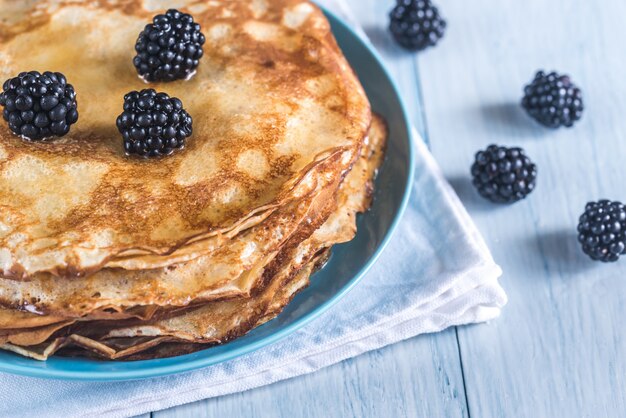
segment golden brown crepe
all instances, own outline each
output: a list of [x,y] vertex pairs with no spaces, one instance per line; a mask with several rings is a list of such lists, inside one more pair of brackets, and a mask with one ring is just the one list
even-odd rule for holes
[[44,1],[35,3],[0,0],[0,79],[6,79],[25,70],[51,70],[63,72],[77,91],[79,119],[66,137],[43,143],[27,142],[12,134],[4,123],[0,129],[0,274],[22,280],[43,271],[62,276],[89,274],[108,266],[134,270],[162,267],[199,257],[224,245],[237,233],[263,222],[276,210],[305,196],[313,187],[305,174],[338,153],[343,156],[328,169],[335,179],[348,170],[357,156],[371,118],[369,104],[361,86],[337,46],[322,11],[306,0],[267,0],[177,1],[182,10],[191,12],[207,37],[204,56],[193,79],[166,83],[152,83],[150,87],[180,98],[193,118],[194,131],[185,149],[170,157],[151,161],[126,157],[114,121],[121,110],[124,93],[148,87],[138,77],[132,63],[134,42],[143,27],[158,10],[149,10],[151,2],[135,0],[104,1]]
[[314,222],[308,232],[306,227],[299,232],[306,237],[295,235],[283,246],[280,252],[264,270],[264,285],[254,294],[194,305],[188,308],[155,316],[151,319],[104,320],[77,319],[10,333],[0,337],[2,348],[37,359],[44,360],[59,350],[66,355],[92,355],[109,359],[133,360],[178,355],[229,341],[274,318],[291,300],[297,292],[308,285],[309,276],[325,259],[331,246],[351,239],[356,231],[355,214],[366,210],[370,203],[373,178],[382,161],[384,147],[386,140],[386,130],[381,118],[375,118],[365,145],[358,160],[339,188],[336,198],[330,201],[333,208],[331,213],[320,226]]
[[[381,164],[387,135],[383,119],[372,115],[367,97],[336,43],[321,11],[307,0],[182,0],[175,6],[194,15],[207,39],[198,71],[190,80],[145,85],[132,65],[134,43],[140,31],[167,4],[154,0],[51,0],[19,2],[0,0],[0,80],[30,70],[63,72],[77,91],[79,119],[67,136],[46,142],[27,142],[13,135],[5,124],[0,122],[0,348],[43,361],[53,354],[128,360],[164,357],[191,352],[235,339],[278,315],[324,263],[333,245],[352,239],[356,231],[356,214],[369,208],[374,178]],[[194,131],[185,148],[169,157],[148,160],[125,156],[115,124],[125,92],[148,87],[179,97],[193,118]]]

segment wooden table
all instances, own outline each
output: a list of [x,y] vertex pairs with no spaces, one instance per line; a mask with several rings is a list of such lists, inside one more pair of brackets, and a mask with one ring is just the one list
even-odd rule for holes
[[[604,198],[626,201],[626,1],[618,0],[437,1],[443,14],[448,19],[448,31],[439,46],[418,55],[404,52],[394,45],[386,30],[391,0],[353,0],[355,14],[384,58],[399,85],[415,123],[485,237],[504,274],[501,281],[511,299],[500,318],[488,324],[452,328],[434,335],[425,335],[355,358],[311,374],[254,390],[153,413],[157,418],[208,416],[248,417],[265,416],[294,418],[332,416],[423,417],[533,417],[626,416],[626,259],[612,264],[593,263],[581,253],[576,237],[576,223],[587,201]],[[475,151],[492,143],[523,146],[539,167],[538,189],[526,200],[511,206],[498,206],[482,200],[472,188],[468,173]],[[530,120],[519,106],[522,89],[539,68],[568,72],[583,90],[586,107],[582,120],[572,129],[548,130]]]

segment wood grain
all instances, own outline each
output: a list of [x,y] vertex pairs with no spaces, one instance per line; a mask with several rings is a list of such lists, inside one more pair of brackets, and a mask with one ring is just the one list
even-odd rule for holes
[[[485,236],[496,259],[505,272],[502,281],[510,300],[501,318],[491,324],[461,328],[459,333],[470,415],[478,417],[503,416],[533,417],[540,416],[624,416],[626,412],[626,392],[623,387],[626,370],[626,335],[623,319],[626,312],[626,260],[608,266],[590,261],[581,253],[576,238],[576,223],[587,201],[604,197],[620,200],[626,199],[625,165],[626,147],[626,57],[624,53],[626,2],[618,0],[597,2],[570,0],[507,2],[476,0],[471,2],[441,1],[441,7],[450,23],[446,38],[438,48],[418,57],[424,101],[433,152]],[[467,173],[475,151],[491,143],[523,146],[539,167],[538,188],[527,200],[506,208],[482,202],[469,184]],[[524,114],[519,105],[523,87],[539,68],[568,72],[583,90],[586,109],[582,120],[572,129],[550,130],[537,125]]]

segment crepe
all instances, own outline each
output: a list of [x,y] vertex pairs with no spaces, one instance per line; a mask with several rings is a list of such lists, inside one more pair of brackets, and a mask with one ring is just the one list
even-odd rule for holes
[[31,3],[0,0],[0,76],[3,80],[25,70],[62,71],[77,91],[79,119],[66,137],[43,143],[27,142],[13,135],[4,123],[0,126],[0,273],[9,278],[26,280],[41,272],[64,277],[83,276],[111,267],[133,270],[153,269],[191,260],[227,245],[238,234],[269,219],[274,212],[307,196],[314,186],[307,174],[339,153],[342,157],[328,168],[328,176],[337,181],[355,161],[371,119],[367,97],[331,35],[329,24],[317,7],[304,0],[264,0],[180,1],[175,4],[194,15],[207,39],[204,56],[193,79],[151,85],[156,89],[180,98],[193,119],[194,131],[185,149],[168,158],[145,160],[125,156],[114,122],[121,110],[123,94],[146,87],[132,66],[134,40],[157,10],[147,10],[152,2],[134,0],[75,2],[40,2],[27,11]]
[[121,269],[103,269],[86,278],[54,277],[47,273],[39,273],[26,282],[0,278],[0,305],[10,308],[28,309],[35,312],[73,317],[81,317],[95,310],[110,308],[118,310],[138,305],[181,306],[198,299],[209,300],[249,293],[258,281],[265,267],[277,253],[282,245],[295,233],[306,220],[319,217],[321,223],[329,215],[331,208],[324,208],[338,186],[328,184],[337,181],[324,170],[327,164],[321,164],[316,192],[296,204],[288,205],[275,213],[262,224],[240,235],[225,246],[214,252],[189,261],[165,268],[139,271],[129,271]]
[[356,231],[355,214],[366,210],[370,203],[374,177],[383,157],[383,151],[387,136],[384,124],[380,118],[375,118],[358,160],[339,188],[336,198],[329,201],[333,209],[319,228],[314,221],[309,229],[292,236],[264,270],[265,284],[257,294],[210,302],[168,313],[147,320],[131,319],[120,321],[87,321],[73,320],[69,323],[62,322],[0,336],[1,347],[35,359],[44,360],[59,350],[62,355],[84,355],[89,353],[100,358],[132,360],[179,355],[229,341],[274,318],[291,300],[298,291],[307,286],[310,274],[323,263],[331,246],[351,239]]

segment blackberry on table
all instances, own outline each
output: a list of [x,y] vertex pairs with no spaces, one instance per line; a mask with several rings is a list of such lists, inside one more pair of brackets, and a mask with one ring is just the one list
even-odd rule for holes
[[393,36],[399,45],[410,50],[422,50],[435,45],[443,37],[447,23],[440,15],[438,9],[432,4],[431,0],[397,0],[397,5],[390,11],[390,21],[389,28]]
[[199,24],[195,23],[192,16],[171,8],[164,14],[159,14],[153,18],[153,23],[146,25],[136,41],[135,49],[138,54],[133,58],[133,63],[141,77],[146,81],[170,81],[180,79],[185,79],[193,75],[203,54],[203,46],[205,39]]
[[585,208],[585,212],[580,216],[578,227],[578,239],[582,246],[583,252],[593,259],[605,262],[613,262],[618,260],[621,255],[626,254],[626,208],[620,201],[612,201],[604,199],[596,202],[588,202]]
[[39,141],[55,136],[59,137],[68,133],[71,125],[78,120],[76,93],[72,85],[67,83],[66,77],[62,73],[46,71],[42,75],[39,71],[21,72],[17,77],[6,80],[3,85],[3,91],[0,95],[0,106],[4,107],[3,116],[12,132],[28,140]]
[[192,134],[192,118],[183,108],[182,102],[177,98],[171,98],[167,93],[157,92],[153,89],[145,89],[140,91],[132,91],[124,96],[124,110],[118,117],[115,124],[122,135],[124,143],[124,149],[127,154],[135,154],[146,157],[157,157],[171,154],[174,150],[183,148],[185,144],[185,139]]
[[537,167],[525,154],[521,148],[510,148],[494,145],[490,145],[486,150],[477,152],[475,160],[471,168],[471,172],[474,184],[481,196],[497,203],[511,203],[523,199],[534,190],[536,182]]
[[552,128],[557,128],[562,126],[571,127],[577,121],[581,119],[583,110],[583,100],[581,90],[575,85],[571,81],[570,77],[566,75],[560,75],[555,72],[546,73],[542,71],[538,71],[533,80],[529,85],[525,86],[522,102],[523,107],[531,117],[543,125]]

